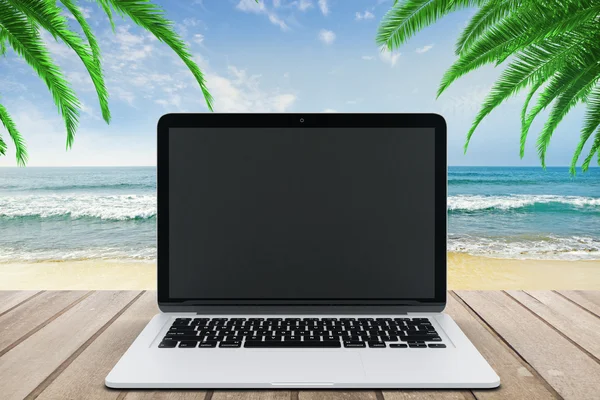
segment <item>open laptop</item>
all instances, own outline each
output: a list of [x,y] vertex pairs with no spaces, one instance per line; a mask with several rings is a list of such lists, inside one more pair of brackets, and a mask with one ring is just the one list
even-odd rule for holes
[[447,191],[446,124],[441,116],[430,114],[168,114],[158,122],[158,304],[162,312],[153,318],[106,378],[106,386],[117,388],[490,388],[499,386],[499,378],[444,309],[446,302],[446,195]]

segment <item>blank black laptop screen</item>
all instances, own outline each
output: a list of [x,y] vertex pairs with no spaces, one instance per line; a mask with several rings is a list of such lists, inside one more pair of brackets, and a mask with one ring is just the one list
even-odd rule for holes
[[434,298],[434,191],[434,128],[171,128],[169,132],[168,152],[169,204],[169,294],[171,298],[204,299],[336,299],[340,300]]

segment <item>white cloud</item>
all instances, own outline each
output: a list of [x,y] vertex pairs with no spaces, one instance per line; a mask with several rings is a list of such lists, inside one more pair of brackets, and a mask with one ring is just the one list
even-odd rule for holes
[[363,20],[367,20],[372,19],[375,17],[374,14],[367,10],[365,10],[364,13],[358,12],[356,12],[355,17],[356,20],[358,21]]
[[364,55],[360,58],[363,60],[370,61],[374,59],[374,58],[373,56],[365,55]]
[[281,6],[281,0],[273,0],[273,5],[276,9],[277,8]]
[[266,7],[264,1],[260,1],[258,4],[255,0],[240,0],[236,7],[238,10],[249,13],[259,14],[266,15],[271,23],[278,26],[283,30],[288,30],[289,28],[285,22],[275,13]]
[[324,110],[323,109],[322,113],[337,113],[338,111],[334,109],[328,108]]
[[318,0],[318,4],[321,11],[323,15],[327,16],[329,13],[329,8],[328,1],[326,0]]
[[421,54],[425,53],[432,49],[433,48],[433,44],[429,45],[427,45],[423,47],[415,49],[416,53]]
[[208,73],[207,78],[208,86],[215,99],[214,107],[217,112],[286,112],[295,102],[297,98],[293,93],[280,93],[279,89],[268,91],[261,89],[260,84],[261,75],[250,75],[244,70],[232,66],[228,67],[228,76],[224,76],[214,73]]
[[194,34],[193,39],[192,39],[195,43],[199,44],[202,44],[204,40],[204,35],[200,34]]
[[382,48],[380,54],[380,58],[383,62],[389,64],[393,68],[396,64],[401,54],[401,53],[396,52],[392,52],[386,49],[387,48]]
[[295,2],[294,2],[297,8],[301,11],[305,11],[308,9],[313,7],[312,1],[308,0],[300,0]]
[[283,77],[287,79],[288,78],[290,77],[290,73],[289,72],[285,72],[283,75]]
[[324,29],[322,29],[319,33],[319,40],[320,40],[327,45],[330,45],[335,41],[336,37],[335,33],[332,31]]

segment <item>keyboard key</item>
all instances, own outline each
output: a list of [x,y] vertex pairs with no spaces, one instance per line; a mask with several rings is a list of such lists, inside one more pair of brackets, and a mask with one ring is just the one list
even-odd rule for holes
[[237,348],[241,347],[241,341],[224,341],[219,344],[219,347],[226,348]]
[[269,341],[262,342],[254,341],[246,341],[244,345],[245,348],[337,348],[341,347],[340,342],[338,341],[308,341],[310,342],[302,341],[281,341],[277,342]]
[[178,342],[174,340],[169,340],[171,341],[162,341],[159,345],[158,347],[161,348],[172,348],[176,347]]
[[393,343],[388,345],[390,346],[388,347],[393,348],[408,348],[408,345],[406,344],[397,344]]
[[402,341],[430,341],[441,341],[441,338],[438,336],[429,336],[421,335],[417,336],[415,335],[412,335],[408,336],[401,336],[400,339]]
[[181,348],[194,348],[197,346],[197,342],[195,341],[184,341],[180,342],[178,347]]
[[344,343],[344,347],[349,348],[362,348],[366,347],[366,346],[365,342],[357,341],[345,341]]
[[445,344],[437,343],[431,343],[427,346],[430,348],[446,348],[446,346]]
[[409,343],[408,347],[409,346],[411,348],[427,348],[427,345],[425,344],[417,344]]
[[201,348],[215,348],[217,344],[217,342],[215,341],[210,341],[206,342],[201,342],[198,347]]
[[386,346],[387,345],[383,342],[375,342],[369,341],[371,342],[368,342],[369,347],[374,348],[385,348]]

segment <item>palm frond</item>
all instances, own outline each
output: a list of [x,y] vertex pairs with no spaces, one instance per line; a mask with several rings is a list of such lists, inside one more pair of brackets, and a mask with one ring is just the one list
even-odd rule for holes
[[[582,171],[586,172],[589,168],[590,163],[594,156],[597,152],[600,154],[600,127],[599,127],[596,132],[594,141],[588,155],[584,161],[582,165]],[[599,157],[598,163],[600,166],[600,159]]]
[[503,72],[492,88],[485,100],[483,105],[476,117],[468,133],[464,147],[466,152],[471,138],[481,121],[503,102],[523,88],[529,85],[539,83],[540,80],[544,81],[548,79],[556,69],[565,64],[567,60],[566,56],[579,42],[571,43],[570,46],[563,47],[564,42],[553,42],[547,41],[542,45],[528,48],[520,54],[517,59],[510,64]]
[[[521,113],[521,120],[522,126],[525,124],[528,107],[531,100],[539,88],[543,85],[544,81],[540,79],[536,82],[533,83],[527,96],[524,102]],[[523,158],[524,156],[527,134],[522,132],[521,131],[520,144],[520,157]]]
[[546,168],[546,154],[549,143],[553,133],[556,129],[558,125],[569,111],[577,104],[585,99],[600,78],[600,65],[596,62],[582,71],[580,77],[571,83],[568,89],[559,96],[551,111],[549,117],[538,138],[537,143],[538,154],[543,168]]
[[389,10],[383,18],[378,30],[376,38],[376,43],[380,46],[385,46],[390,50],[394,50],[403,44],[411,37],[424,28],[432,24],[446,15],[457,10],[478,5],[486,0],[406,0],[402,2],[396,2],[391,10]]
[[64,77],[60,69],[52,60],[38,32],[25,15],[14,8],[5,0],[0,0],[0,27],[10,47],[29,64],[46,84],[52,95],[55,103],[65,122],[67,133],[67,148],[71,147],[78,123],[80,104],[75,94]]
[[98,3],[101,7],[107,16],[113,32],[115,32],[115,26],[111,7],[109,3],[109,0],[97,0]]
[[[20,166],[25,166],[28,159],[28,155],[25,142],[23,138],[20,134],[14,122],[5,107],[0,103],[0,121],[6,129],[11,137],[14,143],[16,150],[16,154],[17,164]],[[6,144],[0,136],[0,154],[5,156],[6,152]]]
[[81,28],[87,40],[89,45],[92,52],[93,57],[100,63],[100,48],[96,38],[89,24],[85,18],[80,8],[71,0],[59,0],[65,7],[73,16]]
[[212,111],[212,106],[213,100],[207,88],[204,76],[197,64],[194,62],[186,44],[174,30],[172,22],[165,18],[163,10],[158,6],[152,3],[148,0],[98,0],[102,3],[109,3],[119,14],[128,16],[136,24],[153,34],[157,39],[166,44],[177,54],[194,76],[202,91],[208,108]]
[[590,93],[587,100],[587,106],[584,125],[582,129],[579,142],[572,159],[570,170],[571,174],[574,175],[576,171],[576,165],[586,143],[596,129],[600,127],[600,84],[598,84]]
[[460,35],[456,45],[455,54],[459,55],[472,46],[473,42],[483,35],[489,28],[499,22],[511,12],[521,5],[522,0],[490,0],[482,5],[480,10],[474,15]]
[[[593,6],[588,4],[589,8],[583,8],[586,1],[574,5],[570,2],[565,2],[562,6],[548,9],[550,4],[531,1],[513,12],[499,23],[492,27],[474,43],[481,41],[490,43],[507,41],[513,39],[519,39],[512,41],[513,46],[507,47],[505,53],[498,57],[496,65],[503,63],[507,58],[524,49],[530,45],[540,43],[547,39],[569,33],[572,34],[576,33],[584,35],[591,32],[597,32],[596,19],[600,12],[600,5]],[[547,16],[540,19],[539,14]]]
[[525,119],[522,119],[521,135],[522,151],[531,126],[536,117],[544,110],[587,71],[587,67],[596,63],[595,55],[599,51],[592,51],[596,37],[589,38],[583,37],[579,43],[575,42],[571,52],[567,54],[565,59],[568,60],[568,64],[558,67],[551,77],[548,80],[548,84],[540,94],[535,105]]
[[[100,64],[100,59],[94,55],[89,46],[86,45],[78,34],[70,30],[65,17],[62,15],[62,11],[54,2],[50,2],[46,0],[5,0],[25,15],[31,23],[38,25],[48,31],[56,40],[60,39],[70,48],[76,53],[84,65],[94,85],[99,102],[103,118],[106,122],[110,122],[110,112],[108,104],[108,92],[104,80]],[[75,11],[81,13],[77,7],[72,7],[77,10]]]
[[0,56],[6,55],[5,54],[7,49],[5,41],[1,38],[3,37],[1,30],[0,31]]

